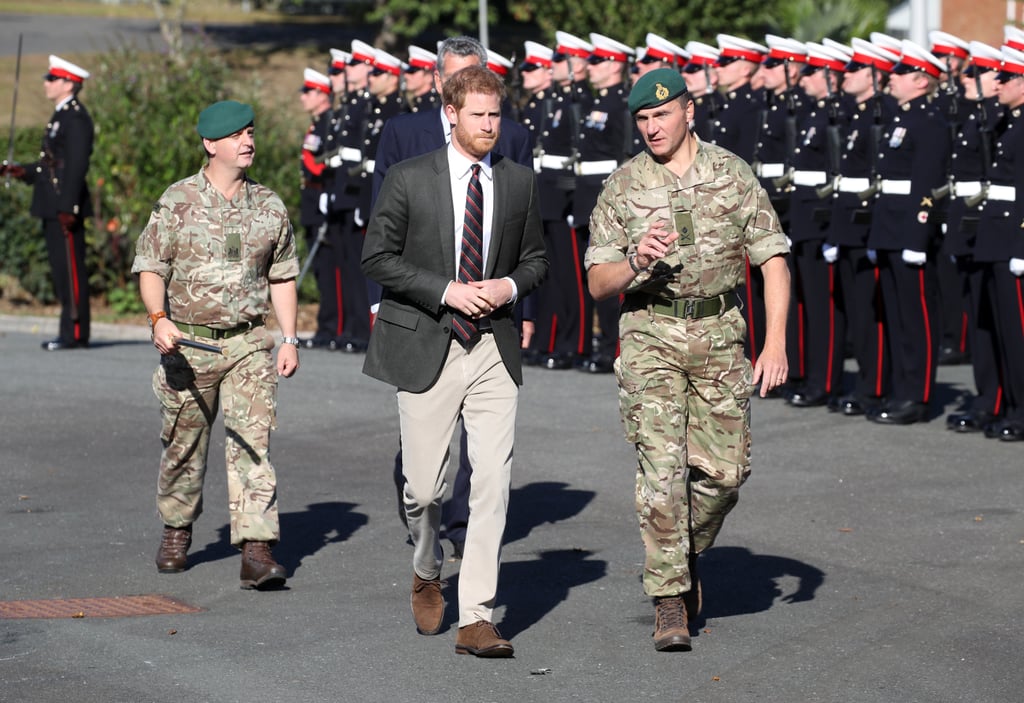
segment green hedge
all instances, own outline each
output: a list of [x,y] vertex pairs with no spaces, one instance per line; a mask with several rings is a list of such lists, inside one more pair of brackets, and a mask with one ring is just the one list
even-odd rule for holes
[[[155,201],[170,184],[198,171],[205,158],[194,127],[200,110],[220,99],[235,99],[255,105],[257,157],[250,176],[276,191],[293,211],[293,221],[297,222],[299,176],[297,155],[303,126],[289,121],[281,103],[269,104],[258,99],[260,85],[253,74],[233,66],[229,55],[196,42],[178,62],[161,53],[143,51],[126,45],[98,55],[90,67],[94,74],[81,95],[95,122],[96,136],[88,179],[94,201],[95,217],[87,224],[88,266],[94,295],[103,295],[116,311],[124,313],[142,310],[130,271],[137,237],[147,221]],[[15,182],[0,200],[0,271],[16,277],[24,288],[43,303],[53,299],[40,223],[28,215],[29,189]],[[42,127],[17,131],[16,161],[33,161],[41,138]],[[303,288],[303,299],[316,298],[310,276]],[[299,234],[300,255],[304,253],[304,238]]]

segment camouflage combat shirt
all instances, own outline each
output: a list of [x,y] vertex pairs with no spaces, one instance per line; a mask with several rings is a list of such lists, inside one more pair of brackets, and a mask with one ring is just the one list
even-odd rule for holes
[[[699,141],[693,164],[681,178],[659,163],[646,151],[633,158],[608,177],[590,220],[591,236],[585,259],[586,266],[622,261],[636,246],[651,225],[659,221],[670,223],[665,231],[677,231],[678,222],[693,222],[692,244],[684,244],[683,236],[670,249],[659,269],[683,266],[677,273],[661,278],[655,268],[638,275],[625,293],[644,292],[667,298],[710,298],[733,290],[744,278],[745,254],[756,267],[774,256],[788,253],[788,247],[777,216],[766,194],[746,162],[725,149]],[[690,216],[679,221],[678,213]]]
[[284,204],[273,191],[247,178],[237,194],[229,201],[214,187],[201,169],[198,174],[171,185],[157,202],[147,225],[139,237],[132,273],[151,272],[161,275],[167,287],[168,315],[172,320],[224,329],[234,327],[269,313],[269,282],[295,278],[299,272],[293,232]]

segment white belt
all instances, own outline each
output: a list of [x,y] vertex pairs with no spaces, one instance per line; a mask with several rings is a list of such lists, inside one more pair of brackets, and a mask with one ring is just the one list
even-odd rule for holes
[[342,147],[338,153],[342,161],[358,163],[362,161],[362,154],[359,149],[351,147]]
[[981,190],[981,183],[978,181],[973,181],[969,182],[956,182],[954,186],[954,197],[970,197],[978,194]]
[[763,163],[758,165],[758,176],[764,178],[772,178],[781,177],[785,171],[785,165],[782,163]]
[[889,195],[909,195],[911,192],[911,180],[897,180],[883,179],[881,185],[881,193]]
[[1016,199],[1014,186],[992,185],[988,186],[987,200],[1008,201],[1013,201]]
[[542,169],[565,170],[568,163],[571,158],[570,156],[563,156],[548,154],[542,154],[541,156],[535,157],[533,161],[535,171],[539,171]]
[[364,162],[364,172],[368,174],[373,174],[375,167],[375,160],[369,159]]
[[804,171],[796,170],[793,175],[793,184],[799,186],[817,186],[826,183],[827,179],[827,174],[823,171]]
[[868,178],[855,178],[841,177],[838,187],[839,192],[852,193],[859,193],[869,189],[872,181]]
[[575,174],[581,176],[610,174],[618,167],[618,162],[614,160],[604,160],[602,161],[578,162],[575,166]]

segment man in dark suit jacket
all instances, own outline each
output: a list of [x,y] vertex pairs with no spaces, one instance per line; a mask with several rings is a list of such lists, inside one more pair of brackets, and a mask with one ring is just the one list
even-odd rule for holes
[[[440,106],[435,109],[393,117],[385,123],[375,154],[373,197],[374,204],[389,168],[402,161],[442,148],[448,143],[451,130],[450,122]],[[465,538],[465,529],[468,519],[468,494],[472,469],[466,456],[465,433],[460,438],[461,449],[459,466],[452,490],[451,500],[445,510],[444,527],[445,537],[452,542],[453,555],[457,558],[461,557]],[[434,84],[441,95],[447,79],[463,68],[473,65],[487,66],[487,52],[478,41],[469,36],[447,38],[440,46],[434,70]],[[521,164],[532,168],[532,151],[528,129],[509,119],[502,116],[498,140],[493,152],[508,157]],[[524,344],[529,344],[534,316],[529,308],[532,300],[525,300],[521,306],[524,320],[523,329]],[[395,481],[400,501],[404,480],[402,476],[402,456],[400,450],[395,461]],[[380,299],[380,289],[370,280],[370,301],[374,302]]]
[[93,212],[86,178],[93,146],[94,130],[92,118],[77,96],[89,74],[87,70],[51,54],[48,73],[43,77],[46,98],[54,102],[55,110],[47,124],[38,162],[24,165],[4,165],[0,172],[34,186],[30,214],[41,218],[56,295],[62,307],[58,338],[41,343],[44,350],[51,351],[88,347],[90,331],[89,285],[85,259],[86,253],[84,222]]
[[[459,628],[455,651],[487,657],[510,657],[514,650],[491,623],[508,499],[518,391],[522,378],[519,334],[513,318],[514,303],[539,285],[548,271],[534,172],[492,152],[500,131],[500,104],[505,92],[503,82],[484,67],[471,66],[454,75],[444,89],[445,112],[453,126],[450,146],[392,167],[383,184],[367,230],[362,259],[364,274],[382,284],[384,291],[363,371],[397,387],[406,483],[404,490],[406,516],[414,548],[412,607],[418,632],[435,635],[441,628],[444,606],[441,590],[440,508],[445,489],[449,443],[460,415],[468,434],[467,449],[474,472],[469,498],[472,505],[459,583]],[[476,197],[477,215],[467,206],[467,190]]]

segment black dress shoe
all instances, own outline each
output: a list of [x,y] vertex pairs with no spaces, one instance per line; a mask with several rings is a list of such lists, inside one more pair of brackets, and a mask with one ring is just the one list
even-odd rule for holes
[[542,368],[553,370],[563,370],[571,368],[573,364],[573,358],[571,354],[557,353],[545,356],[538,363]]
[[336,343],[335,349],[344,353],[354,354],[363,353],[366,351],[368,344],[359,340],[338,340]]
[[612,373],[614,369],[613,364],[613,360],[603,356],[594,356],[585,361],[582,366],[579,367],[581,371],[593,374],[603,374]]
[[337,347],[337,342],[335,338],[313,336],[313,337],[302,341],[302,347],[309,349],[314,349],[335,350]]
[[88,347],[88,342],[74,341],[67,341],[60,338],[57,338],[41,343],[41,348],[46,351],[57,351],[77,349],[83,349]]
[[999,434],[999,439],[1003,441],[1024,441],[1024,424],[1012,422],[1006,422],[1003,426]]
[[948,345],[944,345],[940,349],[938,357],[938,365],[957,365],[969,363],[970,359],[969,354],[960,350],[956,347]]
[[829,395],[823,391],[804,388],[792,393],[787,400],[789,404],[795,407],[816,407],[826,405],[829,400]]
[[828,411],[833,412],[840,413],[846,416],[850,416],[863,415],[866,411],[865,404],[856,396],[852,394],[831,398],[828,403]]
[[903,425],[913,424],[925,420],[927,413],[927,404],[910,401],[900,401],[883,407],[872,410],[867,413],[867,419],[880,424]]
[[993,424],[998,418],[990,413],[978,411],[974,412],[968,411],[960,413],[953,413],[946,417],[946,428],[959,433],[968,433],[981,432],[988,426]]

